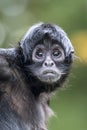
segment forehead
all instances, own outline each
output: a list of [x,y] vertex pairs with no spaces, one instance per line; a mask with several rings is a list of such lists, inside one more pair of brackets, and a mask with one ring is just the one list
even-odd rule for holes
[[51,34],[47,32],[47,33],[41,35],[41,36],[40,38],[40,34],[38,39],[35,43],[35,45],[41,44],[47,47],[51,46],[55,44],[61,45],[61,44],[57,39],[55,36],[54,37],[52,32]]
[[50,48],[53,44],[52,39],[49,37],[48,36],[44,36],[42,43],[43,42],[42,44],[47,48]]
[[46,37],[46,36],[41,39],[43,40],[38,41],[38,44],[37,42],[36,46],[41,45],[45,46],[46,49],[49,49],[54,46],[57,47],[59,47],[64,48],[60,45],[62,44],[56,40],[51,38],[52,37]]

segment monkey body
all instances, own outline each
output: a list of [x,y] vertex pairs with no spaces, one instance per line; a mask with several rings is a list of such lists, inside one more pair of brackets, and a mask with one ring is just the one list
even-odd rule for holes
[[40,23],[31,27],[27,33],[24,37],[20,42],[17,48],[5,49],[0,49],[0,130],[47,130],[46,125],[49,116],[53,115],[53,111],[49,108],[49,104],[50,98],[52,94],[57,88],[61,87],[64,82],[66,79],[70,71],[73,60],[73,56],[74,50],[72,45],[70,41],[65,33],[62,29],[55,25],[49,24]]
[[[2,77],[1,78],[2,82],[0,84],[1,95],[0,98],[0,117],[1,115],[0,122],[1,120],[0,125],[1,123],[0,128],[2,130],[11,130],[9,129],[16,130],[34,130],[32,129],[39,130],[46,129],[45,123],[46,123],[48,117],[54,114],[50,108],[49,109],[48,102],[50,98],[50,94],[42,93],[37,96],[34,96],[31,91],[27,80],[26,79],[26,78],[19,67],[15,65],[15,62],[14,65],[12,60],[8,66],[8,62],[6,61],[6,57],[2,59],[2,55],[0,58],[0,63],[4,64],[6,65],[1,67],[3,69],[0,73]],[[10,70],[9,68],[10,65]],[[3,83],[4,80],[4,85]],[[4,121],[4,126],[3,124]],[[3,60],[3,63],[2,62]],[[33,86],[33,83],[32,84]]]

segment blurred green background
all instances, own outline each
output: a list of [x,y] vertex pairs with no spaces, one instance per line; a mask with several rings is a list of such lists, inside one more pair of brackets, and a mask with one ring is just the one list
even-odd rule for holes
[[56,116],[51,118],[49,122],[48,123],[48,129],[51,130],[87,130],[87,0],[0,0],[0,47],[8,47],[15,46],[15,45],[22,37],[28,29],[28,28],[34,24],[42,21],[45,22],[49,22],[54,23],[60,26],[68,33],[69,37],[75,48],[75,54],[79,57],[75,62],[73,66],[74,66],[69,79],[65,86],[68,86],[57,92],[53,98],[51,102],[51,106],[54,111]]

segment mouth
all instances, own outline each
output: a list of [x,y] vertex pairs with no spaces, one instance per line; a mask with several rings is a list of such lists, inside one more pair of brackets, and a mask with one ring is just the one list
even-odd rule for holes
[[52,69],[45,69],[47,70],[43,70],[42,73],[41,72],[38,76],[39,80],[41,80],[41,81],[46,83],[51,84],[58,81],[60,79],[61,75],[61,73]]
[[56,72],[51,70],[46,70],[48,71],[44,71],[43,74],[44,75],[50,76],[55,75],[56,75]]
[[43,81],[47,83],[52,83],[57,81],[59,76],[55,71],[51,70],[45,70],[42,75],[41,77],[43,78],[41,78],[42,80]]

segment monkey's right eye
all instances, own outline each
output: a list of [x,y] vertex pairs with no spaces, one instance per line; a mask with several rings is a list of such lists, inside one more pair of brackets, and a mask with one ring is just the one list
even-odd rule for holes
[[43,58],[44,54],[44,53],[43,49],[40,48],[36,50],[36,55],[35,53],[36,58]]
[[40,45],[37,45],[35,49],[33,50],[32,57],[33,61],[38,62],[42,62],[44,59],[46,54],[45,51],[46,53],[44,46]]

